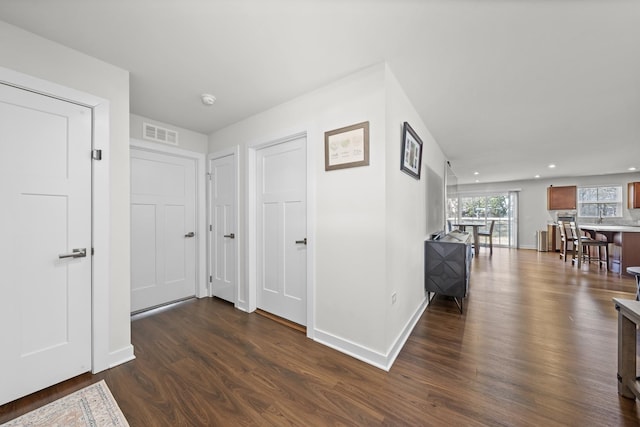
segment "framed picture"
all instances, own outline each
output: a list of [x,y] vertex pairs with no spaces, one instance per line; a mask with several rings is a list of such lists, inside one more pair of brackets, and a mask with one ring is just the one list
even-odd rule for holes
[[411,176],[419,180],[421,171],[422,155],[423,142],[422,141],[408,123],[404,121],[402,138],[401,161],[401,170]]
[[325,171],[369,165],[369,121],[326,132],[325,133]]

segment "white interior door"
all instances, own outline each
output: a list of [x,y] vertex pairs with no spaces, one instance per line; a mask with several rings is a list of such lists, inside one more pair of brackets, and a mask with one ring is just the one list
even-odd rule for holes
[[0,84],[0,269],[2,276],[0,283],[0,334],[2,342],[0,353],[0,405],[90,370],[91,360],[91,152],[92,109],[46,96]]
[[306,137],[296,139],[261,149],[256,152],[257,181],[257,307],[264,310],[302,325],[306,325],[306,266],[307,262],[306,217]]
[[196,180],[194,160],[171,155],[145,151],[131,147],[131,311],[135,312],[193,296],[196,289],[196,209]]
[[210,181],[209,190],[210,202],[209,211],[210,255],[211,253],[210,268],[212,295],[231,302],[236,303],[236,227],[235,212],[236,190],[236,176],[235,155],[231,154],[220,158],[210,159],[209,164]]

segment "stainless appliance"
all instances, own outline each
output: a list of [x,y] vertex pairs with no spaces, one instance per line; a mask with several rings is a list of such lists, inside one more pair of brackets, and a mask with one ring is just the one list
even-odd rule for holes
[[577,219],[575,213],[557,213],[556,216],[557,216],[556,221],[557,224],[557,221],[568,222],[573,222]]

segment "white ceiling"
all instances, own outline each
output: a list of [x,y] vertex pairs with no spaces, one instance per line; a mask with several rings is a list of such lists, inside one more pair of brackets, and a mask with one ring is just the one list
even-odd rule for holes
[[[367,66],[386,60],[453,166],[460,183],[506,181],[544,177],[623,173],[633,166],[640,168],[640,0],[124,0],[0,0],[0,19],[130,71],[131,112],[206,134],[310,91]],[[218,97],[214,107],[205,108],[198,97],[205,91]],[[553,170],[546,167],[552,162],[558,166]]]

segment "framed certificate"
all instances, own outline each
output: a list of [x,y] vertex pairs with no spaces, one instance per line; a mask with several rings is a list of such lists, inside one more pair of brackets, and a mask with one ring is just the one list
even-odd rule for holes
[[326,132],[325,133],[325,171],[369,165],[369,123],[368,121]]

